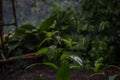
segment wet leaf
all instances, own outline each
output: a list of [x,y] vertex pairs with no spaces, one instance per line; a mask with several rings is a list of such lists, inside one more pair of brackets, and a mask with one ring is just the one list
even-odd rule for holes
[[54,63],[46,62],[42,63],[46,65],[47,65],[51,67],[52,67],[57,70],[58,68]]
[[40,23],[40,29],[38,30],[42,31],[45,31],[49,29],[49,28],[54,22],[56,18],[56,15],[53,15],[51,16],[44,21]]
[[60,68],[58,69],[57,76],[57,80],[70,80],[70,73],[71,75],[70,69],[68,64],[62,64]]
[[36,52],[36,56],[47,53],[49,49],[45,47],[46,48],[42,48]]
[[70,48],[72,48],[72,44],[69,40],[65,39],[61,39],[61,41],[62,41]]
[[70,59],[71,58],[75,61],[81,66],[84,65],[82,63],[82,59],[77,56],[73,55],[70,55]]

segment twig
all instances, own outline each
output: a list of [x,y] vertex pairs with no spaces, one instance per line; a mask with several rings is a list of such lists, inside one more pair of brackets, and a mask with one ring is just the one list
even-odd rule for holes
[[30,53],[26,54],[18,56],[14,56],[9,58],[5,60],[1,59],[0,62],[1,63],[9,62],[20,59],[31,59],[40,57],[42,56],[35,56],[35,53]]
[[15,5],[15,1],[13,0],[12,1],[13,13],[13,14],[15,21],[14,25],[16,26],[16,30],[18,28],[17,21],[16,10]]

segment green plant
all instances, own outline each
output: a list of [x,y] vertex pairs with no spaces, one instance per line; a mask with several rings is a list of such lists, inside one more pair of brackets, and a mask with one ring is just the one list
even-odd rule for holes
[[[41,25],[37,28],[29,24],[21,26],[15,33],[12,38],[11,38],[5,42],[6,54],[8,56],[19,55],[23,53],[37,52],[36,55],[43,55],[46,57],[45,61],[48,61],[60,66],[61,64],[61,57],[64,53],[71,54],[75,54],[79,55],[82,59],[83,61],[83,65],[87,67],[85,68],[91,69],[91,67],[94,67],[94,72],[98,72],[101,67],[106,65],[109,64],[115,64],[119,62],[119,58],[120,38],[120,21],[119,17],[120,9],[119,11],[120,5],[120,3],[116,0],[111,0],[107,1],[103,0],[92,0],[94,1],[86,0],[81,0],[81,7],[80,11],[76,11],[71,7],[69,7],[64,10],[59,9],[59,8],[54,9],[53,13],[46,19],[39,24]],[[70,60],[66,60],[70,62],[72,61]],[[12,53],[17,53],[15,54]]]
[[[51,46],[43,48],[42,48],[36,52],[36,56],[41,55],[43,54],[47,56],[47,60],[44,62],[42,63],[44,64],[52,67],[57,70],[56,76],[57,78],[57,80],[69,80],[70,78],[70,72],[71,74],[70,69],[74,68],[79,69],[83,68],[81,67],[82,65],[82,61],[79,57],[65,52],[66,49],[65,48],[63,49],[62,47],[60,48],[55,45],[51,45]],[[72,45],[70,41],[66,39],[60,39],[58,43],[60,45],[61,42],[63,42],[67,45],[66,48],[68,47],[68,48],[72,49]]]
[[[95,73],[89,76],[89,78],[92,78],[98,76],[103,76],[107,78],[105,79],[112,80],[116,80],[116,78],[120,76],[120,67],[113,65],[109,65],[105,66],[103,70],[99,70],[98,72],[98,67],[99,69],[101,65],[100,66],[98,65],[99,66],[95,67]],[[96,62],[100,62],[101,63],[102,59],[103,58],[100,59]]]
[[[73,28],[72,30],[74,24],[73,21],[72,16],[73,18],[73,12],[72,8],[68,7],[70,8],[67,8],[67,10],[62,10],[64,11],[59,10],[59,11],[52,14],[51,15],[50,17],[45,20],[40,23],[40,27],[38,28],[35,27],[29,24],[22,25],[18,30],[16,30],[12,37],[5,41],[5,45],[7,56],[18,55],[27,53],[34,52],[38,50],[43,47],[47,47],[51,45],[51,44],[55,44],[53,43],[58,41],[53,41],[53,39],[57,38],[61,38],[64,37],[68,38],[70,36],[66,36],[69,35],[68,30],[72,32],[71,33],[73,32]],[[62,41],[65,42],[66,40],[63,39]],[[66,44],[68,42],[64,43]],[[17,54],[12,54],[15,53]],[[58,40],[60,39],[56,39]]]
[[103,61],[104,61],[103,58],[99,58],[99,59],[95,61],[94,73],[95,72],[99,72],[100,68],[104,66]]
[[[117,17],[120,12],[119,11],[120,5],[117,0],[113,1],[111,0],[107,1],[101,0],[92,0],[94,1],[86,0],[81,0],[81,8],[78,14],[78,17],[76,18],[78,22],[77,25],[77,31],[83,35],[84,35],[83,39],[84,37],[89,36],[89,37],[85,39],[87,41],[88,39],[88,44],[86,48],[87,48],[86,52],[84,52],[82,53],[83,57],[87,58],[90,62],[89,64],[94,65],[95,61],[96,60],[102,57],[104,59],[104,63],[107,64],[116,64],[116,59],[119,60],[117,56],[118,56],[119,51],[118,48],[120,48],[119,44],[120,42],[119,40],[120,38],[119,36],[120,28],[119,18]],[[91,62],[92,61],[94,62]]]
[[5,41],[6,51],[7,56],[17,55],[21,54],[25,53],[23,54],[31,52],[37,49],[37,44],[39,43],[40,39],[38,38],[38,34],[36,33],[37,31],[36,27],[33,26],[29,24],[28,24],[21,26],[13,35],[11,38]]
[[[57,64],[61,63],[60,62],[60,58],[62,54],[63,54],[65,49],[69,48],[72,49],[72,44],[69,40],[65,39],[56,38],[56,35],[55,38],[50,38],[53,42],[54,43],[50,45],[50,46],[42,48],[36,52],[36,55],[46,54],[44,55],[47,57],[47,61],[53,62]],[[61,45],[65,44],[64,45],[64,46]],[[59,37],[60,37],[60,36],[59,35]],[[44,43],[43,42],[43,44],[44,44]],[[64,47],[65,46],[67,47]],[[64,49],[63,50],[63,48],[64,48]]]
[[[27,66],[25,70],[26,71],[30,68],[35,66],[36,65],[42,65],[40,64],[45,65],[46,65],[53,68],[57,71],[56,74],[56,76],[57,80],[70,80],[71,70],[69,69],[81,69],[82,67],[82,61],[78,56],[67,54],[63,54],[60,59],[60,65],[56,64],[52,62],[46,62],[46,61],[42,63],[37,63]],[[40,50],[39,53],[42,53],[47,51],[47,48],[44,48]],[[35,76],[36,80],[43,80],[42,77],[38,76]],[[73,61],[75,63],[71,63],[71,61],[69,64],[69,60]]]

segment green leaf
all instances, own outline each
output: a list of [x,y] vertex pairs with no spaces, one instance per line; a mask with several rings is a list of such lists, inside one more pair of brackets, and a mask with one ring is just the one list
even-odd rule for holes
[[[76,62],[76,63],[74,63],[69,66],[70,67],[70,69],[73,69],[74,68],[74,69],[81,69],[81,66],[82,66],[82,60],[78,56],[75,56],[75,55],[70,55],[70,54],[65,53],[61,56],[61,61],[68,60],[72,58],[73,61]],[[77,64],[76,64],[77,63]]]
[[41,31],[45,31],[49,29],[50,27],[54,22],[56,18],[56,15],[53,15],[51,16],[44,21],[40,23],[40,29],[39,30]]
[[83,26],[82,29],[83,31],[88,30],[88,24],[87,24]]
[[99,70],[103,65],[103,60],[104,62],[103,57],[99,57],[101,58],[98,58],[95,62],[94,72],[98,72]]
[[99,31],[101,31],[108,27],[109,27],[109,22],[107,21],[102,21],[99,26]]
[[47,53],[49,49],[46,47],[44,48],[42,48],[36,52],[36,56]]
[[63,55],[62,53],[61,60],[61,61],[65,61],[64,60],[69,58],[71,56],[65,53]]
[[62,41],[70,48],[72,48],[72,44],[69,40],[65,39],[61,39],[61,41]]
[[65,25],[63,25],[62,27],[61,25],[61,30],[68,30],[69,26]]
[[15,36],[20,36],[24,35],[24,34],[29,32],[30,33],[36,29],[37,28],[29,24],[24,24],[26,25],[22,25],[15,33]]
[[120,70],[120,67],[113,65],[108,65],[107,69],[112,68],[119,70]]
[[50,52],[51,51],[55,51],[57,47],[56,45],[52,45],[50,46],[49,47]]
[[69,69],[79,69],[80,71],[81,67],[78,65],[73,64],[73,65],[68,66],[71,68]]
[[57,80],[70,80],[70,73],[71,75],[70,69],[68,64],[62,64],[60,68],[58,69],[57,76]]
[[109,80],[115,80],[115,79],[118,75],[117,74],[115,75],[109,76]]
[[100,68],[103,64],[101,63],[97,63],[96,65],[95,63],[94,72],[98,72]]
[[32,30],[37,28],[35,27],[30,24],[24,24],[26,25],[22,25],[20,28],[20,29],[27,30]]
[[38,47],[40,47],[49,39],[46,38],[43,40],[42,41],[39,45]]
[[84,65],[82,63],[82,59],[75,55],[70,55],[70,59],[71,58],[75,61],[81,66]]
[[42,63],[49,66],[50,66],[57,70],[58,69],[57,65],[56,65],[53,63],[47,62]]
[[47,38],[51,38],[53,36],[53,32],[47,32],[46,34]]
[[90,75],[89,78],[91,77],[100,76],[106,76],[104,72],[98,72],[100,73],[95,73]]

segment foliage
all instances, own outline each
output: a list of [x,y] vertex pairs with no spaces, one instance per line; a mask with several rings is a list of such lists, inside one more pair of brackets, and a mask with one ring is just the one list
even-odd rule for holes
[[[77,64],[82,65],[86,68],[91,69],[91,66],[94,71],[95,72],[99,72],[100,68],[108,64],[115,64],[120,61],[119,59],[120,39],[120,21],[119,17],[120,11],[120,3],[116,0],[111,0],[107,1],[103,0],[92,0],[94,1],[86,0],[81,0],[81,7],[80,11],[75,11],[73,8],[69,7],[64,10],[59,9],[55,8],[54,12],[45,20],[41,22],[39,27],[37,28],[29,24],[24,25],[19,28],[14,34],[12,38],[11,38],[5,42],[5,45],[7,56],[19,55],[23,53],[26,54],[24,53],[36,52],[36,56],[40,55],[44,55],[45,57],[45,62],[50,62],[53,64],[47,64],[50,66],[54,66],[55,68],[55,65],[60,66],[59,68],[62,72],[63,70],[62,68],[66,69],[69,66],[65,65],[67,67],[63,67],[62,63],[64,62],[69,63],[71,68],[79,68]],[[59,74],[63,73],[58,70]],[[77,55],[77,57],[75,56],[73,55]],[[69,58],[70,56],[70,59],[66,59]],[[78,58],[81,57],[81,59]],[[15,54],[12,53],[17,53]]]
[[102,66],[104,66],[103,62],[103,58],[98,58],[100,59],[96,60],[94,70],[94,72],[98,72]]
[[94,1],[86,0],[82,0],[81,3],[81,9],[79,13],[80,15],[80,21],[78,27],[79,31],[83,31],[89,33],[92,37],[90,38],[92,38],[91,42],[90,42],[92,46],[87,55],[88,56],[90,56],[92,60],[95,60],[101,57],[103,57],[105,62],[109,64],[115,64],[115,57],[117,60],[117,55],[119,55],[118,48],[120,48],[119,43],[120,43],[119,39],[120,40],[119,34],[120,30],[120,25],[118,16],[120,13],[119,9],[120,7],[120,2],[119,4],[118,0],[111,0],[107,1],[101,0],[92,0]]
[[[105,70],[96,72],[95,73],[89,76],[89,78],[92,78],[98,76],[102,77],[103,76],[106,77],[106,79],[108,79],[108,80],[116,80],[116,78],[120,76],[120,67],[114,65],[108,65],[106,67],[104,67]],[[111,74],[111,73],[113,73]],[[114,69],[115,69],[115,70]],[[113,70],[114,70],[114,71]]]
[[[26,69],[24,71],[30,70],[28,69],[37,65],[42,65],[40,64],[45,65],[46,65],[51,67],[55,69],[57,72],[56,71],[56,76],[57,80],[70,80],[71,70],[69,69],[81,69],[82,65],[81,64],[83,63],[78,61],[81,60],[79,57],[74,55],[73,57],[73,55],[63,54],[60,59],[60,63],[59,61],[60,65],[58,65],[54,63],[49,61],[49,62],[38,63],[32,64],[26,67]],[[43,77],[37,76],[35,76],[36,80],[41,80],[42,78]],[[77,63],[70,63],[67,61],[65,60],[70,60],[71,58],[73,62],[74,61]],[[42,53],[40,51],[42,50],[38,51],[38,52]],[[74,58],[78,57],[77,58],[77,59]],[[38,54],[37,52],[36,54]]]
[[57,80],[70,80],[70,73],[71,73],[68,65],[66,64],[62,64],[60,68],[58,69],[57,76]]
[[[69,11],[59,11],[59,13],[55,13],[50,16],[49,18],[44,21],[40,23],[40,27],[38,28],[37,28],[29,24],[26,24],[22,26],[14,33],[13,37],[5,41],[7,42],[5,42],[6,48],[5,46],[6,50],[7,56],[18,55],[23,53],[27,53],[34,52],[38,50],[43,47],[47,47],[51,45],[52,44],[56,44],[58,46],[66,47],[63,45],[70,45],[67,47],[72,47],[72,45],[71,45],[69,40],[66,40],[65,38],[61,38],[69,33],[64,34],[66,33],[63,34],[63,32],[67,32],[68,29],[71,29],[72,32],[73,30],[71,26],[72,22],[72,20],[68,20],[73,16],[70,15],[73,15],[71,10],[67,10]],[[70,21],[71,22],[66,22],[66,21]],[[58,41],[61,40],[61,43]],[[17,54],[12,54],[15,53]],[[71,28],[69,28],[70,26]],[[65,37],[67,38],[69,37]],[[61,20],[62,19],[64,20]]]

